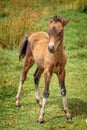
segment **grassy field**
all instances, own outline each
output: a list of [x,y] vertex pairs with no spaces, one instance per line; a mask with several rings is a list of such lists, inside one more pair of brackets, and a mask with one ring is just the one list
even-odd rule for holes
[[[28,0],[22,0],[18,4],[16,0],[13,1],[9,0],[7,1],[0,1],[0,31],[1,29],[0,36],[0,130],[87,130],[87,122],[86,124],[87,116],[87,14],[84,10],[82,4],[78,8],[75,3],[70,3],[69,0],[65,0],[63,4],[57,2],[57,0],[49,2],[48,0],[43,1],[39,0],[37,5],[37,0],[35,1],[30,0],[30,4]],[[24,60],[20,62],[18,60],[18,44],[20,40],[24,34],[42,30],[47,31],[48,25],[48,19],[56,14],[60,14],[59,15],[65,18],[72,18],[71,22],[65,28],[65,37],[64,44],[67,55],[67,59],[66,71],[67,69],[66,78],[66,82],[67,94],[69,105],[73,119],[72,122],[67,122],[64,116],[63,108],[62,104],[62,100],[57,79],[55,75],[53,75],[50,86],[50,96],[47,102],[46,109],[45,119],[45,123],[40,125],[36,123],[40,110],[35,100],[34,91],[33,74],[36,68],[35,64],[29,72],[21,93],[21,103],[22,105],[20,109],[15,108],[15,97],[17,92],[19,81],[20,75],[22,71]],[[43,75],[40,82],[41,97],[43,92],[44,84]]]

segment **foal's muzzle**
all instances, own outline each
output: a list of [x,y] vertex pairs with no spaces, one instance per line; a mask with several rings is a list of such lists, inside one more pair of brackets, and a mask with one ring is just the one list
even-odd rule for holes
[[55,51],[55,47],[52,45],[48,45],[48,51],[49,49],[50,53],[54,53]]

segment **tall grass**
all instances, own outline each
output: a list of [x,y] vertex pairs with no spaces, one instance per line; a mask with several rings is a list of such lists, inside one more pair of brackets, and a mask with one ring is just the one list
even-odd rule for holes
[[44,30],[42,31],[47,31],[47,25],[45,21],[47,21],[51,15],[52,16],[53,14],[57,14],[60,10],[64,11],[67,9],[77,9],[82,11],[85,12],[87,11],[86,0],[72,0],[74,1],[68,0],[58,0],[60,1],[54,0],[50,0],[50,3],[49,0],[43,0],[45,1],[39,0],[33,0],[35,1],[29,0],[13,0],[15,1],[10,0],[6,0],[4,1],[0,1],[0,48],[10,48],[14,49],[19,46],[18,45],[21,38],[26,33],[31,33],[37,31]]
[[77,5],[78,10],[80,10],[82,12],[87,13],[87,0],[78,0],[78,7]]

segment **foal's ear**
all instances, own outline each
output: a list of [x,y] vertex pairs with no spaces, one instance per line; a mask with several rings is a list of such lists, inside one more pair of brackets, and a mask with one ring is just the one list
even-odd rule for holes
[[53,21],[53,19],[49,19],[49,23],[52,23]]
[[65,26],[72,20],[70,19],[66,20],[63,20],[63,26]]

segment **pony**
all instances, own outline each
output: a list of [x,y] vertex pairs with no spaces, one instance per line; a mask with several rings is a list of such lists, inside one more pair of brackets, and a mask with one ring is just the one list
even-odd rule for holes
[[[49,86],[51,78],[54,72],[57,75],[61,92],[63,103],[64,110],[67,120],[71,120],[71,115],[69,111],[66,95],[65,78],[66,71],[65,68],[66,62],[67,60],[64,48],[63,40],[64,38],[64,27],[69,23],[70,19],[66,20],[62,18],[59,16],[55,16],[49,20],[49,25],[48,32],[42,32],[44,31],[32,33],[31,35],[26,35],[23,39],[20,44],[20,50],[19,59],[21,59],[25,56],[26,56],[24,66],[23,71],[20,78],[20,84],[19,82],[18,92],[16,98],[16,106],[19,107],[20,107],[20,94],[22,86],[26,78],[27,74],[27,73],[29,70],[33,65],[35,63],[37,64],[37,68],[34,74],[35,93],[36,100],[39,105],[41,108],[39,117],[37,121],[39,122],[37,123],[43,123],[44,121],[45,108],[47,99],[49,96]],[[44,73],[44,81],[45,85],[43,93],[43,100],[41,101],[39,89],[39,83],[42,73]]]

